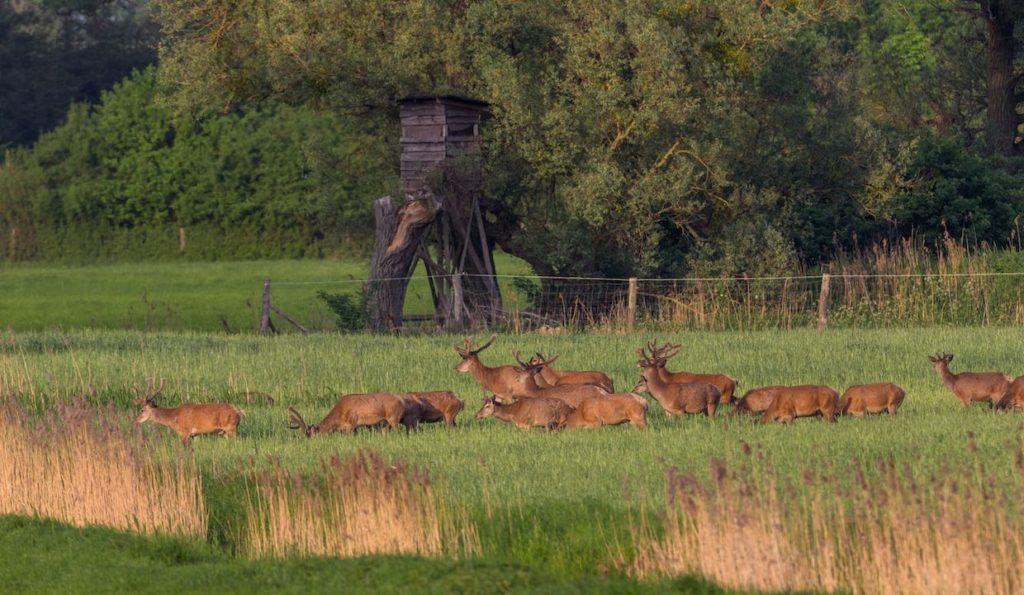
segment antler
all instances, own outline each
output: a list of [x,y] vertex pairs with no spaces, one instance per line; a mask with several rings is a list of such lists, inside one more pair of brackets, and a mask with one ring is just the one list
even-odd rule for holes
[[655,365],[655,357],[652,350],[652,355],[648,356],[644,348],[642,347],[634,351],[640,356],[640,360],[637,363],[638,366],[642,368],[649,367]]
[[305,435],[309,436],[309,426],[304,421],[300,413],[293,407],[289,405],[288,409],[289,413],[289,429],[301,429]]
[[472,348],[472,336],[464,338],[464,347],[459,347],[457,343],[453,344],[454,347],[458,354],[464,358],[468,358],[478,354],[493,344],[496,339],[497,334],[492,334],[489,340],[483,345],[475,349]]

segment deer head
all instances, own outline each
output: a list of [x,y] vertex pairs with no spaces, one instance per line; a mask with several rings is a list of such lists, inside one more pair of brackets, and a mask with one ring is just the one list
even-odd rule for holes
[[320,429],[319,424],[307,425],[299,412],[294,407],[288,406],[289,416],[289,427],[292,429],[301,429],[303,433],[306,437],[310,437],[314,434],[318,434]]
[[944,365],[948,365],[954,358],[954,354],[950,353],[944,353],[940,354],[936,354],[935,356],[928,356],[929,361],[931,361],[936,367]]
[[475,415],[475,418],[479,420],[492,416],[494,413],[496,405],[496,397],[493,395],[489,397],[484,397],[482,406]]
[[518,370],[532,375],[536,374],[545,367],[556,361],[559,356],[557,355],[549,359],[545,359],[540,353],[536,353],[528,362],[524,362],[521,358],[520,351],[513,349],[512,354],[519,365]]
[[165,386],[167,380],[160,378],[160,387],[154,390],[154,377],[147,377],[147,389],[144,393],[137,384],[133,384],[133,391],[137,397],[134,402],[142,407],[142,409],[135,419],[136,423],[141,423],[151,419],[152,415],[157,406],[154,399],[161,393]]
[[496,334],[492,334],[491,338],[483,345],[474,349],[472,344],[473,338],[467,336],[464,340],[464,346],[460,347],[457,343],[452,345],[463,361],[454,368],[457,371],[465,373],[469,372],[472,362],[478,361],[478,354],[493,344],[496,338]]

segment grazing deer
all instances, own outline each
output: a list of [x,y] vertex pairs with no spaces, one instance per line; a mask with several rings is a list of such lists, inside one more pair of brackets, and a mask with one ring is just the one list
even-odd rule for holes
[[798,417],[814,416],[820,414],[826,421],[835,422],[839,393],[827,386],[819,385],[802,385],[789,387],[780,387],[768,408],[760,419],[760,423],[769,423],[775,421],[789,423]]
[[641,379],[632,391],[636,393],[649,392],[660,404],[668,417],[675,415],[703,413],[713,418],[721,397],[719,389],[713,385],[702,382],[670,383],[663,380],[657,371],[658,363],[653,355],[649,357],[642,348],[635,351],[641,357],[637,364],[641,369]]
[[454,348],[463,360],[454,369],[459,372],[470,374],[481,387],[499,397],[506,399],[512,399],[514,391],[524,384],[524,372],[515,366],[509,365],[494,367],[485,366],[479,359],[478,354],[493,344],[497,335],[492,335],[490,339],[483,345],[474,349],[472,345],[472,337],[465,338],[465,344],[463,348],[454,343]]
[[627,422],[637,429],[647,429],[646,414],[649,406],[645,399],[634,393],[614,393],[608,395],[586,399],[574,410],[565,423],[565,429],[586,428],[595,428],[604,425],[619,425]]
[[740,412],[751,413],[762,413],[768,409],[778,392],[786,387],[776,385],[757,388],[750,390],[735,402],[733,409],[730,414],[730,416],[734,415]]
[[353,432],[361,427],[374,427],[382,424],[394,430],[404,424],[407,430],[414,428],[421,413],[418,403],[412,401],[408,402],[400,396],[389,393],[372,393],[368,394],[351,394],[342,396],[319,424],[306,424],[301,415],[294,407],[288,407],[290,422],[288,426],[292,429],[301,429],[307,437],[340,431],[345,432]]
[[669,372],[665,367],[668,360],[679,353],[681,346],[667,343],[658,349],[652,341],[648,343],[648,347],[657,363],[657,372],[663,381],[673,383],[702,382],[713,385],[721,392],[721,403],[729,404],[732,400],[738,381],[724,374],[706,374],[682,372]]
[[549,359],[544,357],[541,353],[537,353],[528,362],[531,366],[544,363],[534,377],[537,383],[541,388],[545,388],[567,384],[591,384],[601,387],[610,393],[614,393],[614,384],[612,379],[604,373],[599,371],[572,371],[558,370],[546,364],[554,361],[558,356]]
[[151,376],[147,381],[147,389],[144,394],[138,386],[134,384],[133,389],[137,397],[136,404],[140,405],[142,409],[135,419],[136,424],[150,421],[170,428],[178,434],[184,444],[189,445],[193,436],[218,433],[228,437],[236,437],[239,423],[243,412],[234,405],[220,403],[212,404],[187,404],[172,408],[161,408],[155,403],[155,399],[165,387],[166,380],[161,378],[159,388],[154,390],[154,380]]
[[872,384],[850,386],[843,394],[838,403],[838,413],[859,416],[870,414],[886,412],[895,416],[904,399],[905,395],[905,390],[893,383],[876,383]]
[[1013,378],[1000,372],[966,372],[958,374],[953,374],[949,372],[948,366],[955,356],[951,353],[942,353],[928,358],[940,376],[944,385],[951,390],[964,407],[968,407],[972,402],[981,401],[987,401],[994,406],[1006,393]]
[[493,396],[484,398],[483,404],[474,417],[478,420],[493,416],[500,420],[512,423],[522,430],[527,431],[534,426],[546,427],[550,430],[561,429],[573,411],[572,407],[558,399],[540,397],[521,399],[511,404],[502,404]]
[[455,427],[455,417],[464,409],[464,402],[451,391],[432,391],[430,392],[414,392],[404,395],[404,399],[416,401],[420,409],[420,423],[431,423],[443,421],[447,427]]
[[564,384],[543,388],[537,383],[536,378],[540,370],[555,360],[557,356],[548,360],[542,359],[532,364],[521,360],[519,351],[512,351],[513,355],[519,364],[518,370],[523,373],[519,378],[519,385],[512,389],[512,398],[535,398],[539,397],[554,398],[564,401],[573,408],[578,407],[585,399],[609,395],[608,391],[600,386],[589,384]]
[[1013,380],[1006,392],[996,405],[996,409],[1004,410],[1014,408],[1024,408],[1024,374]]

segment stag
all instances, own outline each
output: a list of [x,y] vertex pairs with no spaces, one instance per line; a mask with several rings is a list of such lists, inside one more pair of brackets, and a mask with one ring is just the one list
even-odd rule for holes
[[790,423],[796,418],[820,415],[829,422],[835,422],[839,393],[827,386],[819,385],[802,385],[789,387],[780,387],[770,405],[761,418],[760,423],[768,423],[775,421]]
[[[614,384],[611,378],[603,372],[597,371],[572,371],[558,370],[548,365],[542,365],[534,377],[538,385],[543,388],[569,384],[589,384],[599,386],[610,393],[614,393]],[[549,359],[544,357],[541,353],[537,353],[528,361],[531,366],[555,360],[558,356]]]
[[722,395],[716,386],[703,382],[670,383],[663,380],[657,371],[659,361],[654,355],[648,356],[642,347],[635,352],[641,357],[637,363],[641,370],[641,379],[632,391],[637,393],[648,392],[659,402],[668,417],[675,415],[702,413],[709,417],[713,417]]
[[586,399],[608,395],[610,393],[600,386],[588,384],[565,384],[544,388],[537,383],[536,376],[541,369],[557,359],[557,355],[550,359],[542,359],[532,364],[521,359],[519,350],[511,352],[519,365],[518,369],[521,373],[519,385],[512,390],[512,398],[536,398],[540,397],[560,399],[575,409]]
[[721,392],[721,402],[726,404],[731,403],[738,381],[724,374],[707,374],[683,372],[669,372],[665,367],[668,360],[679,353],[681,346],[668,343],[658,348],[651,340],[648,344],[653,359],[657,362],[656,371],[663,381],[673,383],[702,382],[713,385]]
[[550,430],[561,429],[574,410],[562,400],[542,397],[521,399],[511,404],[502,404],[493,395],[484,398],[482,406],[475,415],[478,420],[493,416],[500,420],[514,424],[520,429],[526,431],[535,426],[545,427]]
[[147,381],[147,389],[144,393],[136,384],[132,386],[137,397],[136,404],[140,405],[142,409],[135,419],[136,423],[150,421],[170,428],[180,437],[185,445],[189,445],[194,436],[208,434],[219,434],[229,437],[236,437],[239,423],[243,413],[237,406],[222,403],[206,404],[187,404],[172,408],[162,408],[156,404],[155,399],[165,387],[166,380],[161,377],[159,388],[154,389],[154,380],[151,376]]
[[506,365],[495,367],[489,367],[483,364],[478,357],[479,353],[491,346],[496,339],[496,335],[492,335],[490,339],[483,345],[474,349],[471,336],[466,338],[464,348],[454,344],[454,348],[463,360],[454,369],[459,372],[470,374],[479,385],[486,390],[503,399],[512,399],[513,395],[524,383],[524,372],[516,366]]
[[643,397],[634,393],[614,393],[608,395],[587,399],[582,402],[569,417],[565,424],[565,429],[586,428],[594,428],[606,425],[618,425],[628,423],[638,429],[647,429],[647,423],[646,416],[648,408],[648,403]]
[[888,412],[889,415],[895,415],[904,400],[905,390],[893,383],[875,383],[873,384],[857,385],[849,387],[843,394],[838,403],[838,413],[847,414],[860,417],[869,414]]
[[965,372],[958,374],[951,374],[948,367],[955,355],[951,353],[944,353],[928,357],[947,388],[952,391],[965,408],[973,402],[988,401],[991,407],[998,403],[1006,393],[1013,378],[1001,372]]
[[290,420],[289,428],[302,430],[303,434],[308,437],[319,434],[326,434],[339,431],[346,432],[354,432],[361,427],[374,427],[384,424],[385,428],[397,429],[402,424],[408,430],[414,428],[421,414],[420,406],[413,400],[406,400],[401,396],[389,393],[371,393],[369,394],[351,394],[342,396],[328,414],[318,424],[307,424],[299,412],[293,407],[288,408]]

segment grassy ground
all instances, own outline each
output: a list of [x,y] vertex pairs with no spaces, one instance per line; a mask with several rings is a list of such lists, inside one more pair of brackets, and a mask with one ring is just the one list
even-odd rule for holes
[[680,592],[709,595],[727,592],[697,578],[684,578],[654,583],[641,583],[620,578],[580,577],[569,579],[498,559],[465,561],[427,560],[410,557],[370,557],[350,559],[302,559],[241,561],[207,546],[174,539],[133,536],[100,528],[76,529],[52,522],[13,517],[0,517],[0,580],[8,592],[54,593],[254,593],[299,593],[322,592],[369,593],[653,593]]
[[[272,302],[308,326],[317,329],[333,330],[333,316],[316,294],[318,290],[334,293],[357,293],[367,275],[367,263],[359,261],[298,260],[284,261],[133,263],[76,267],[30,264],[0,264],[0,325],[20,331],[35,330],[96,328],[217,332],[252,332],[258,327],[264,278],[272,279]],[[431,296],[421,264],[408,288],[406,314],[432,314]],[[530,274],[526,262],[504,254],[495,254],[496,266],[501,274]],[[277,324],[286,332],[294,329],[279,319]],[[505,294],[513,295],[512,286],[502,284]]]
[[[1017,414],[997,414],[977,405],[965,411],[943,387],[925,356],[940,350],[956,352],[953,370],[999,370],[1016,375],[1024,373],[1019,328],[928,328],[922,329],[663,334],[656,339],[683,343],[684,353],[669,367],[721,371],[740,379],[740,391],[767,384],[826,383],[841,391],[851,384],[890,380],[904,386],[908,396],[899,416],[841,420],[832,426],[815,419],[799,420],[790,427],[757,425],[742,417],[666,419],[654,404],[651,429],[645,433],[622,427],[575,433],[521,432],[494,420],[472,420],[483,393],[469,378],[451,370],[458,361],[450,337],[408,338],[322,335],[267,338],[197,334],[82,331],[67,333],[4,333],[0,353],[0,382],[21,393],[27,404],[69,395],[91,384],[101,402],[116,402],[127,418],[134,412],[128,387],[149,375],[166,377],[165,403],[218,401],[244,389],[267,391],[277,399],[274,405],[247,405],[240,440],[197,439],[194,450],[204,474],[211,528],[210,543],[221,555],[238,549],[247,471],[275,456],[287,467],[315,473],[322,458],[368,448],[428,468],[436,488],[450,505],[465,507],[479,526],[485,557],[573,584],[615,570],[615,558],[630,551],[629,519],[663,503],[665,464],[704,475],[712,457],[730,465],[768,465],[797,481],[803,469],[832,466],[840,475],[854,456],[871,465],[886,458],[912,463],[917,474],[936,472],[945,462],[971,458],[1009,478],[1021,425]],[[286,406],[297,406],[308,419],[319,419],[343,392],[453,389],[468,402],[457,430],[429,427],[415,434],[368,432],[306,440],[287,428]],[[600,368],[610,373],[620,389],[628,390],[636,378],[634,349],[653,337],[639,335],[503,336],[481,358],[490,365],[510,362],[509,349],[562,354],[559,362],[569,368]],[[977,452],[966,449],[968,431],[976,435]],[[751,445],[754,455],[744,455],[743,444]]]

